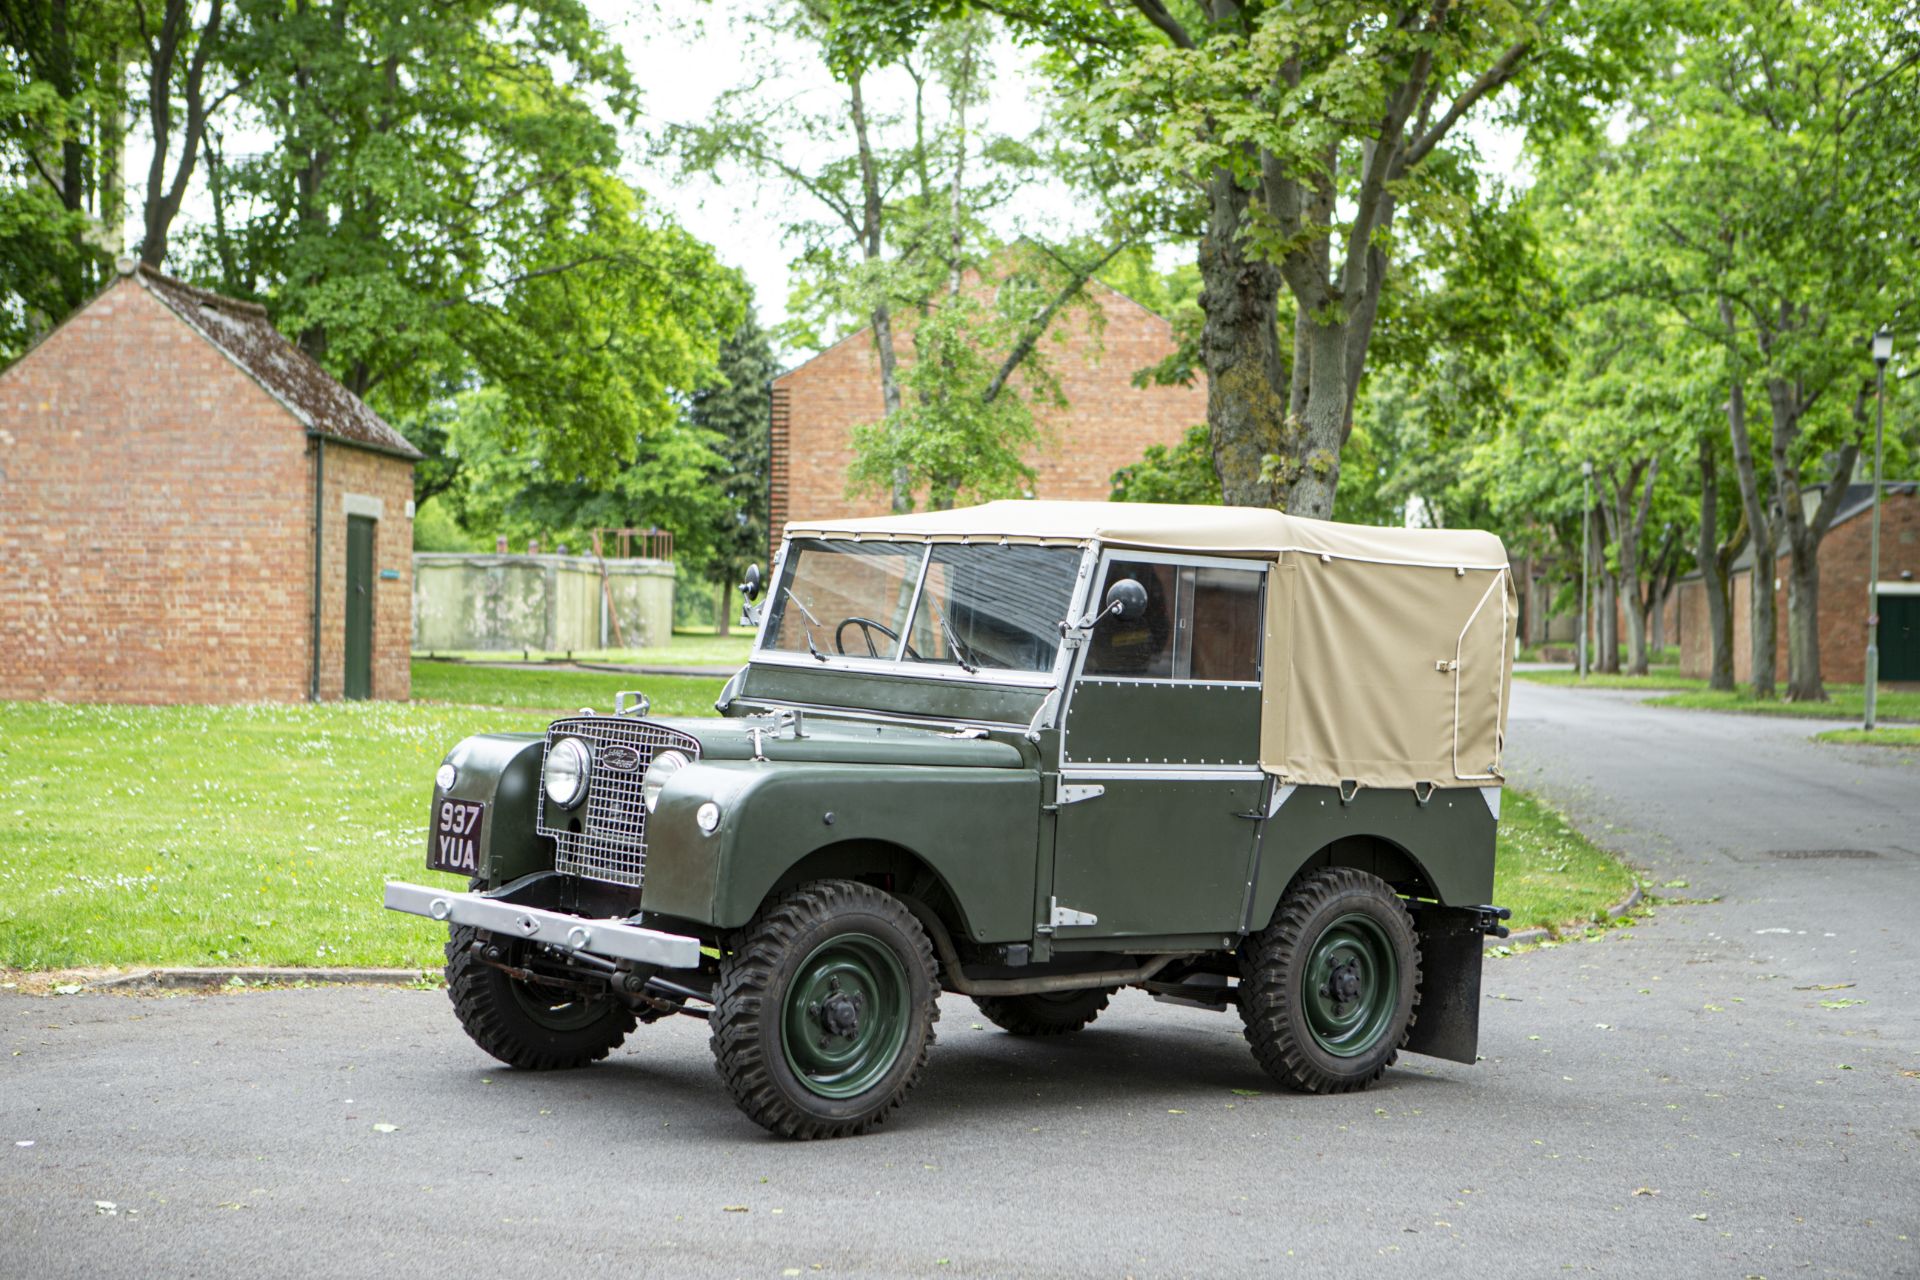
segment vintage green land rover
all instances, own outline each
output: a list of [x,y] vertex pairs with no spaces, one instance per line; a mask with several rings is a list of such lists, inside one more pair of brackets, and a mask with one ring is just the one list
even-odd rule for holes
[[468,889],[388,883],[386,906],[448,922],[447,978],[459,1019],[480,1047],[517,1068],[578,1067],[603,1057],[641,1024],[679,1013],[708,1020],[719,1073],[739,1107],[767,1129],[796,1138],[860,1134],[887,1119],[923,1073],[943,990],[971,997],[985,1017],[1013,1034],[1048,1035],[1086,1028],[1125,986],[1183,1005],[1238,1013],[1258,1063],[1283,1084],[1318,1093],[1366,1088],[1403,1050],[1474,1061],[1483,935],[1506,933],[1491,897],[1515,608],[1505,549],[1491,534],[1352,527],[1248,509],[1023,501],[915,515],[790,524],[766,593],[750,578],[757,646],[718,700],[719,719],[651,719],[644,697],[555,721],[544,735],[482,734],[456,745],[436,774],[427,866],[470,879]]

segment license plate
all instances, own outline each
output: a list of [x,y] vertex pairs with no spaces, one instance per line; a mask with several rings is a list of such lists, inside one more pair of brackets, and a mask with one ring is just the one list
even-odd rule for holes
[[430,869],[472,876],[478,874],[478,849],[486,815],[486,803],[442,798],[437,805],[426,866]]

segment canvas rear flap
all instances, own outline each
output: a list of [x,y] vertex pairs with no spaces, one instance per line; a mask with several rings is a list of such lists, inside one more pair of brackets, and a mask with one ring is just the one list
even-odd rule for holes
[[1387,787],[1492,785],[1499,782],[1517,605],[1508,569],[1393,565],[1288,552],[1270,569],[1261,758],[1264,769],[1295,784]]

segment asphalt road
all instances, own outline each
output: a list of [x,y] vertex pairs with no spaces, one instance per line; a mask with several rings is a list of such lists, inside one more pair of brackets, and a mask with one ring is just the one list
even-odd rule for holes
[[1372,1093],[1324,1100],[1279,1093],[1255,1068],[1231,1017],[1160,1005],[1129,992],[1085,1035],[1039,1044],[981,1028],[968,1002],[948,998],[929,1075],[894,1126],[868,1139],[800,1145],[769,1139],[734,1111],[712,1070],[702,1025],[682,1018],[643,1031],[603,1067],[564,1076],[520,1075],[496,1066],[465,1040],[440,992],[343,988],[205,996],[0,996],[0,1277],[57,1276],[891,1276],[1614,1275],[1743,1277],[1920,1275],[1920,957],[1912,911],[1920,896],[1920,763],[1896,753],[1812,746],[1808,724],[1645,709],[1620,696],[1523,686],[1515,700],[1510,757],[1521,781],[1545,791],[1678,896],[1717,902],[1666,906],[1635,928],[1489,963],[1478,1067],[1408,1058]]

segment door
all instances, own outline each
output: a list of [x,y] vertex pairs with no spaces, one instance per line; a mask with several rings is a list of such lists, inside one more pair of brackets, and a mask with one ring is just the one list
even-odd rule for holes
[[1052,924],[1056,945],[1077,938],[1111,939],[1170,934],[1234,933],[1244,918],[1249,873],[1269,782],[1258,766],[1263,570],[1230,561],[1129,555],[1107,560],[1095,600],[1103,600],[1112,583],[1131,577],[1146,589],[1148,607],[1138,619],[1103,618],[1078,656],[1063,721],[1062,764],[1057,790]]
[[1877,641],[1880,657],[1880,679],[1888,681],[1920,681],[1920,595],[1892,595],[1880,594],[1878,598],[1879,623]]
[[347,528],[344,696],[349,699],[367,699],[371,697],[371,662],[373,631],[374,552],[375,520],[366,517],[348,516]]

